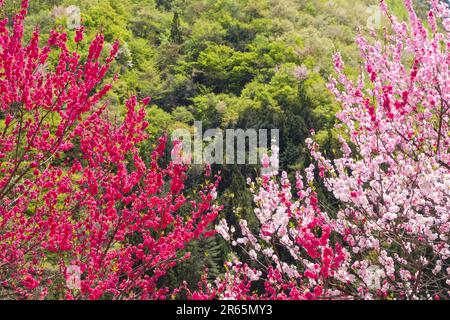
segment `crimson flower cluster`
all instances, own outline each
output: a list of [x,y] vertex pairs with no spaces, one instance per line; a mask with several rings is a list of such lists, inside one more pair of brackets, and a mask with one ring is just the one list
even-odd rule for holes
[[[68,48],[69,38],[67,33],[52,31],[47,44],[41,48],[39,30],[34,31],[30,41],[25,46],[23,22],[27,12],[28,0],[23,0],[21,9],[10,25],[7,19],[0,21],[0,118],[0,204],[0,293],[1,297],[88,299],[161,299],[167,297],[168,289],[159,285],[158,281],[172,267],[189,256],[184,250],[190,241],[212,234],[207,228],[216,217],[219,208],[215,204],[215,184],[209,185],[189,200],[183,193],[187,167],[172,163],[165,164],[166,137],[161,138],[159,144],[145,162],[140,148],[146,137],[145,105],[151,101],[148,97],[140,104],[134,96],[126,102],[126,112],[121,121],[110,121],[105,97],[112,85],[101,85],[120,46],[116,42],[109,53],[104,53],[104,37],[98,34],[90,45],[86,59]],[[83,42],[83,29],[75,33],[74,43]]]

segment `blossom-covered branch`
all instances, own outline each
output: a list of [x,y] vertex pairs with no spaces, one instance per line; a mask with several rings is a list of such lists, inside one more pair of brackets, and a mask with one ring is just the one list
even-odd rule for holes
[[[41,48],[39,30],[35,31],[28,44],[23,45],[23,24],[29,1],[24,1],[9,30],[7,19],[0,22],[0,116],[4,119],[0,129],[0,291],[1,297],[38,298],[75,298],[154,299],[165,298],[169,289],[159,286],[158,281],[173,266],[189,256],[184,250],[190,241],[211,233],[208,228],[220,209],[214,205],[216,184],[208,185],[191,200],[183,195],[186,166],[175,164],[162,165],[167,139],[162,137],[146,164],[140,148],[146,137],[145,105],[149,103],[149,98],[140,103],[133,97],[126,102],[126,112],[122,121],[112,122],[108,116],[108,104],[104,98],[112,85],[100,85],[118,51],[118,43],[114,44],[109,54],[103,53],[104,40],[102,35],[97,35],[91,44],[86,58],[68,48],[68,34],[53,31],[46,45]],[[68,285],[66,279],[71,279],[73,270],[78,272],[78,285]],[[75,43],[83,42],[83,29],[75,33]],[[43,67],[55,57],[57,61],[54,69]]]

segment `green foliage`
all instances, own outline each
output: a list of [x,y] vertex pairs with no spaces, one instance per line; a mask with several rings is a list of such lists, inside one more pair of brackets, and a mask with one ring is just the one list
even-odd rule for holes
[[181,44],[183,41],[183,33],[181,29],[180,21],[178,12],[175,12],[174,15],[171,27],[170,34],[170,40],[177,44]]
[[174,268],[170,270],[165,280],[166,284],[170,286],[178,285],[185,280],[190,288],[196,288],[201,279],[201,276],[206,273],[210,281],[214,281],[222,272],[222,267],[225,262],[224,258],[228,251],[226,248],[226,243],[217,236],[195,241],[188,245],[187,249],[191,254],[192,258],[180,263]]

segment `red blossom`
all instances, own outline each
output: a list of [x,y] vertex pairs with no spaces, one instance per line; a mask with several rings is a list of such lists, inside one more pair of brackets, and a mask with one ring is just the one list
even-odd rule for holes
[[[189,202],[184,194],[185,166],[172,163],[161,165],[166,147],[166,137],[161,138],[158,146],[147,162],[139,150],[146,137],[145,104],[138,104],[135,96],[127,101],[125,118],[117,123],[110,122],[105,94],[112,88],[110,84],[100,85],[118,49],[118,42],[114,44],[106,62],[101,59],[104,43],[103,35],[97,35],[90,45],[87,61],[81,62],[79,53],[68,50],[66,34],[52,31],[47,46],[39,48],[39,32],[35,31],[29,43],[23,44],[23,19],[29,1],[22,1],[23,11],[14,20],[14,32],[10,33],[4,25],[0,25],[0,116],[5,118],[5,127],[0,134],[0,278],[3,292],[22,298],[43,298],[51,292],[52,297],[72,299],[99,299],[105,297],[117,299],[164,299],[169,293],[169,289],[159,286],[159,279],[178,263],[189,257],[185,250],[190,241],[211,234],[210,226],[220,209],[213,204],[216,184],[208,185]],[[70,287],[65,281],[70,267],[79,271],[79,288]],[[59,56],[54,71],[46,70],[45,64],[51,52]],[[76,30],[75,43],[83,41],[83,29]]]

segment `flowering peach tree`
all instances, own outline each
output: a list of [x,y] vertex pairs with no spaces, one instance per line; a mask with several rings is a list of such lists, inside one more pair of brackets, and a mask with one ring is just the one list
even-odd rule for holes
[[[409,26],[390,15],[383,1],[381,6],[391,23],[392,33],[371,41],[358,36],[357,40],[364,60],[368,78],[355,85],[344,74],[344,66],[339,56],[334,57],[338,80],[331,80],[330,87],[342,105],[342,110],[337,116],[344,125],[350,144],[343,143],[343,157],[331,163],[321,156],[316,147],[312,146],[313,155],[325,169],[327,188],[343,203],[343,208],[338,212],[336,221],[352,250],[352,270],[360,285],[358,289],[362,297],[435,298],[448,298],[450,293],[450,153],[450,137],[449,132],[450,100],[449,58],[450,40],[448,30],[450,11],[448,5],[440,1],[430,1],[431,9],[428,15],[428,29],[415,14],[411,1],[407,0],[405,4],[409,15]],[[371,267],[378,270],[381,282],[377,292],[370,291],[367,285]]]
[[[126,112],[122,121],[109,121],[108,106],[104,98],[111,86],[101,84],[118,50],[118,43],[114,44],[110,53],[103,53],[104,40],[101,34],[95,37],[85,58],[68,48],[69,39],[66,33],[52,32],[47,44],[41,47],[39,31],[34,32],[29,43],[23,44],[23,23],[27,12],[28,0],[23,0],[21,10],[10,24],[5,18],[0,24],[0,296],[8,298],[61,298],[157,299],[166,297],[168,289],[159,285],[158,281],[171,267],[189,256],[184,250],[189,241],[210,234],[208,227],[217,215],[218,209],[214,204],[215,185],[209,185],[191,199],[183,195],[186,166],[172,163],[164,164],[166,138],[161,138],[158,146],[146,162],[139,149],[146,137],[145,105],[149,103],[148,97],[141,104],[134,96],[126,102]],[[75,33],[75,45],[83,40],[83,29]],[[51,57],[58,57],[54,68],[48,67]]]
[[[207,287],[209,294],[213,293],[228,299],[317,299],[342,297],[343,293],[335,288],[340,284],[344,286],[349,276],[347,271],[349,254],[340,244],[332,222],[326,214],[321,211],[316,193],[311,186],[314,182],[314,165],[307,169],[306,181],[298,174],[296,180],[296,194],[294,198],[291,184],[285,171],[279,178],[277,171],[270,172],[255,181],[248,181],[254,194],[255,214],[261,227],[257,233],[251,231],[246,220],[240,220],[238,231],[231,227],[223,220],[216,226],[216,230],[250,259],[249,263],[243,263],[235,258],[227,264],[228,270],[223,280],[218,280],[214,289]],[[273,146],[271,158],[267,157],[263,160],[263,165],[268,169],[271,161],[278,161],[278,148]]]
[[[331,79],[329,87],[343,107],[337,116],[341,133],[342,156],[332,161],[325,158],[320,152],[319,146],[310,138],[307,142],[317,165],[306,170],[308,184],[305,189],[301,177],[297,176],[297,197],[293,201],[291,187],[285,173],[278,179],[276,173],[261,177],[253,186],[256,190],[254,198],[256,216],[260,224],[260,230],[256,233],[249,230],[246,221],[241,221],[239,233],[222,221],[217,227],[219,233],[251,258],[251,263],[245,264],[237,258],[229,263],[229,270],[224,278],[205,288],[207,294],[230,298],[298,299],[343,298],[448,299],[450,294],[450,127],[449,33],[450,13],[448,5],[441,1],[432,1],[427,26],[417,17],[410,0],[405,0],[406,8],[409,14],[409,24],[398,22],[382,0],[381,7],[390,22],[390,27],[380,39],[374,32],[372,40],[357,36],[365,70],[355,85],[345,74],[343,61],[338,53],[334,58],[337,77]],[[313,189],[315,173],[339,202],[338,210],[326,210],[318,201]]]

